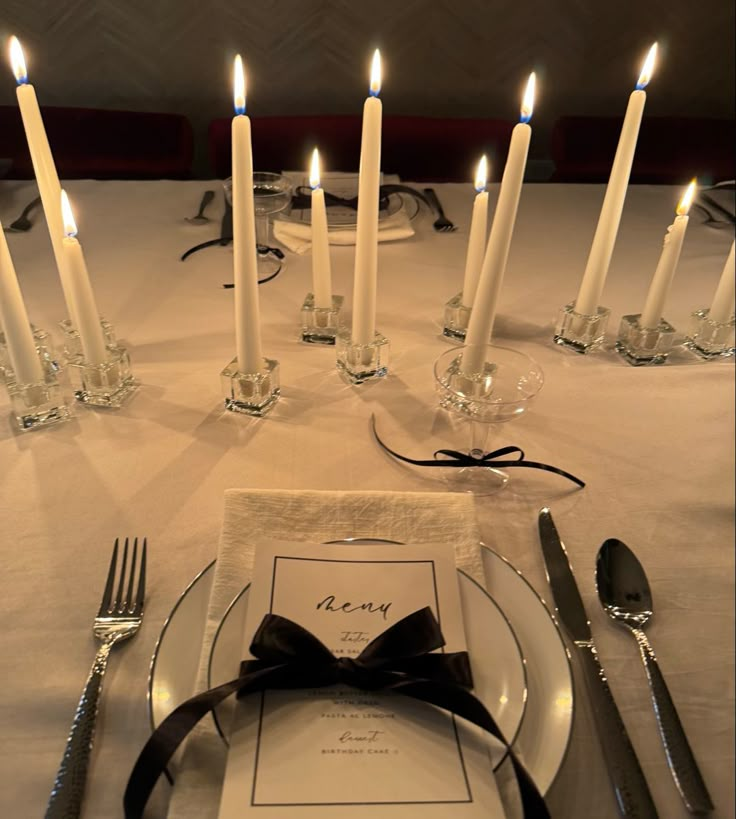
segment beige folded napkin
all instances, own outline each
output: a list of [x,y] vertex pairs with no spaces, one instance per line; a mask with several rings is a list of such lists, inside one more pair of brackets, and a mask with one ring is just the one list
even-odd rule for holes
[[[273,224],[274,237],[283,245],[293,252],[299,254],[305,254],[311,247],[311,225],[307,223],[276,219]],[[407,213],[402,207],[399,211],[379,221],[378,238],[379,242],[395,241],[410,238],[415,234]],[[356,241],[356,228],[337,226],[328,230],[328,237],[330,245],[354,245]]]
[[[261,490],[230,490],[226,492],[224,517],[195,691],[206,690],[210,648],[214,633],[228,605],[250,579],[253,566],[255,540],[270,538],[281,540],[322,542],[350,537],[361,538],[381,538],[410,543],[453,542],[457,566],[484,586],[479,532],[472,495],[463,493],[424,493]],[[207,716],[189,737],[178,771],[168,813],[170,819],[216,819],[227,750]]]

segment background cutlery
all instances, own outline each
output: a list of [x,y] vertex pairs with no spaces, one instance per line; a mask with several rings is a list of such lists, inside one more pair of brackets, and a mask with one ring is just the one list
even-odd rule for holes
[[436,210],[438,217],[433,224],[434,230],[440,232],[452,232],[456,230],[456,226],[446,217],[441,204],[434,189],[432,188],[425,188],[424,193],[431,206]]
[[538,527],[548,580],[552,590],[558,616],[573,642],[583,668],[586,685],[593,710],[600,742],[621,815],[630,819],[656,819],[657,812],[642,770],[607,682],[606,675],[600,663],[583,603],[562,542],[558,534],[549,509],[544,507],[539,514]]
[[187,217],[185,220],[191,224],[205,224],[211,220],[203,214],[208,205],[213,201],[215,194],[214,190],[207,190],[203,194],[197,214],[192,217]]
[[694,813],[702,814],[713,810],[713,805],[691,749],[653,651],[643,629],[653,614],[653,602],[649,584],[642,565],[632,551],[622,542],[616,539],[607,539],[599,550],[596,563],[596,584],[601,605],[611,618],[630,631],[636,639],[646,671],[657,721],[672,774],[688,809]]
[[232,206],[225,196],[225,209],[221,223],[220,240],[220,244],[224,246],[228,244],[232,240],[233,234],[233,223]]
[[29,231],[33,224],[29,217],[31,213],[41,202],[40,195],[30,202],[24,209],[18,218],[3,229],[7,232],[24,232]]
[[129,571],[128,566],[129,539],[126,537],[119,571],[118,566],[119,542],[116,538],[100,608],[93,624],[94,635],[101,643],[78,705],[62,759],[50,797],[45,817],[49,819],[74,819],[80,815],[103,680],[110,652],[115,645],[133,636],[138,630],[142,621],[145,592],[146,560],[147,541],[144,537],[138,562],[138,538],[134,539]]

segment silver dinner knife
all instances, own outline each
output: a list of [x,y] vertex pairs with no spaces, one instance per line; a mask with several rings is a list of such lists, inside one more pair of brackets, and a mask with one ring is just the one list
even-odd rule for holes
[[605,672],[600,663],[583,603],[563,545],[552,518],[550,510],[545,507],[539,513],[539,532],[548,580],[552,590],[558,616],[574,644],[585,674],[586,685],[595,717],[597,732],[615,794],[620,814],[628,819],[656,819],[658,815],[644,775],[607,681]]

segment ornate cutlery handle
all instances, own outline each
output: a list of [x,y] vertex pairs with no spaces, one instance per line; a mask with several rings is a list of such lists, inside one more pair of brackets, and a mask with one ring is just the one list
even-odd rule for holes
[[632,628],[633,633],[637,640],[649,683],[651,695],[660,732],[670,768],[677,786],[689,811],[702,814],[712,811],[714,807],[695,759],[652,648],[644,632],[640,629]]
[[44,819],[76,819],[80,815],[100,698],[103,679],[109,655],[114,641],[103,642],[98,650],[75,713],[67,743],[51,793],[46,813]]
[[442,206],[433,188],[424,188],[424,193],[427,199],[431,205],[437,212],[438,216],[443,217],[445,216]]
[[594,712],[601,745],[621,815],[627,819],[657,819],[658,814],[634,749],[607,682],[605,672],[599,661],[596,649],[592,642],[576,642],[581,654],[586,683]]

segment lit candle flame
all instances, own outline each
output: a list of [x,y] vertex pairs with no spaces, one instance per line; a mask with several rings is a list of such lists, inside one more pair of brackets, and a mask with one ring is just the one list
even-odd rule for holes
[[697,180],[693,179],[683,195],[677,207],[676,212],[678,216],[684,216],[688,214],[691,205],[695,194],[697,184]]
[[312,189],[316,189],[320,187],[320,162],[318,149],[315,147],[313,151],[310,168],[309,184]]
[[28,80],[25,60],[21,44],[16,36],[11,36],[9,44],[9,52],[12,69],[18,84],[25,84]]
[[648,84],[651,78],[653,71],[657,54],[658,44],[655,42],[650,49],[643,65],[636,87],[639,90],[644,89]]
[[61,208],[65,234],[68,238],[75,237],[78,231],[69,200],[66,192],[63,188],[61,191]]
[[381,89],[381,64],[380,51],[376,49],[373,56],[370,78],[370,96],[378,96]]
[[479,193],[485,191],[487,180],[487,159],[484,154],[479,161],[476,172],[474,186],[476,191]]
[[235,56],[234,65],[234,78],[233,82],[234,94],[234,102],[235,114],[240,115],[245,114],[246,106],[246,83],[242,59],[239,54]]
[[534,72],[532,72],[529,77],[523,98],[521,108],[521,122],[525,123],[529,121],[532,115],[534,104],[536,80],[536,76]]

